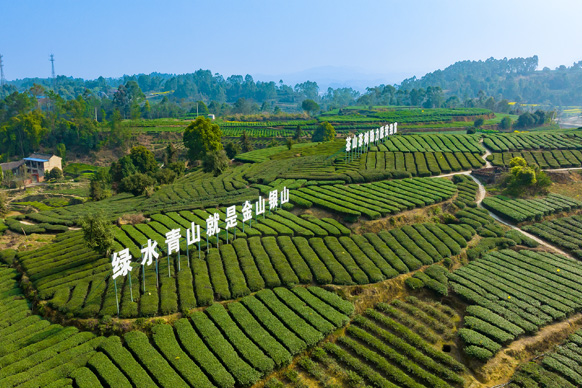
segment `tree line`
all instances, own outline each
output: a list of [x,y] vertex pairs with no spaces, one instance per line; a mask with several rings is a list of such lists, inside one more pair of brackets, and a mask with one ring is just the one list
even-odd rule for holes
[[522,103],[532,103],[559,106],[579,105],[582,98],[582,91],[578,86],[582,81],[582,61],[575,62],[569,67],[562,65],[553,70],[546,67],[537,72],[539,58],[535,55],[527,58],[499,59],[490,58],[484,61],[460,61],[442,70],[437,70],[427,74],[420,78],[413,77],[404,80],[397,89],[410,91],[437,87],[447,91],[448,96],[476,97],[481,92],[499,99],[503,98]]

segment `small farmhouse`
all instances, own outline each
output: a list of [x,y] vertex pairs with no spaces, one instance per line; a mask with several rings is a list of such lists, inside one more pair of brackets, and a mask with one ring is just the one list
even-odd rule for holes
[[0,164],[0,168],[5,172],[10,170],[16,176],[20,175],[25,171],[30,174],[32,182],[42,182],[44,179],[45,173],[56,167],[62,170],[62,158],[58,156],[50,154],[33,153],[30,156],[19,161]]

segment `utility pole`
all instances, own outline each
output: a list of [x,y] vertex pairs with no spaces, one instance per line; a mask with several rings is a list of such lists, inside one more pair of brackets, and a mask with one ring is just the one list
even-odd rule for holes
[[3,63],[3,55],[0,54],[0,91],[3,91],[5,84],[5,78],[3,68],[4,64]]
[[54,91],[56,94],[56,79],[54,65],[54,55],[52,54],[50,54],[50,59],[52,70],[53,92]]

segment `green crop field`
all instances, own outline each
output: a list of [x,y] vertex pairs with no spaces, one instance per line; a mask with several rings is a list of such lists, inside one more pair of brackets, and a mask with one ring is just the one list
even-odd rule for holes
[[498,252],[493,252],[452,273],[449,277],[453,291],[471,304],[464,319],[465,327],[457,333],[466,346],[464,350],[466,354],[479,359],[489,359],[505,345],[524,333],[534,333],[542,327],[580,310],[582,299],[577,285],[582,279],[582,265],[569,259],[556,255],[523,251],[502,250]]
[[494,134],[486,135],[483,144],[495,152],[517,151],[526,150],[553,150],[557,149],[572,150],[577,150],[582,149],[582,135],[574,132],[568,132],[555,134],[549,133],[523,133],[501,134]]
[[[119,193],[98,201],[81,201],[68,194],[70,190],[88,190],[89,181],[73,185],[98,170],[93,166],[75,162],[64,168],[69,181],[46,185],[46,195],[23,192],[8,204],[11,213],[1,221],[0,282],[0,387],[296,387],[331,388],[350,387],[467,388],[484,379],[492,365],[508,365],[504,382],[513,387],[567,387],[580,385],[580,334],[549,336],[554,326],[580,328],[576,317],[582,310],[582,280],[581,201],[559,194],[545,194],[530,198],[507,198],[496,184],[483,185],[471,172],[489,164],[483,159],[487,149],[495,151],[486,159],[494,166],[507,167],[512,157],[519,156],[546,169],[582,166],[581,141],[577,131],[521,133],[423,133],[394,135],[358,154],[346,155],[344,134],[398,121],[412,128],[465,128],[479,116],[495,122],[491,112],[482,109],[434,110],[357,106],[304,120],[272,121],[222,121],[224,142],[237,141],[243,130],[254,140],[255,150],[237,155],[221,173],[208,173],[194,163],[172,183],[159,185],[142,195]],[[91,248],[82,227],[84,217],[100,211],[113,240],[109,254]],[[283,142],[301,125],[307,136],[321,121],[337,122],[338,139],[326,142],[298,142],[289,149]],[[124,120],[123,124],[150,135],[182,130],[190,120]],[[241,223],[245,201],[256,214],[256,201],[289,189],[289,201]],[[539,335],[539,357],[508,350]],[[113,277],[113,266],[127,248],[130,271]],[[154,241],[159,258],[142,266],[142,250]],[[200,225],[200,241],[188,242],[192,225]],[[174,139],[167,134],[153,148],[159,153]],[[234,206],[238,221],[227,230],[226,218]],[[218,214],[218,234],[208,222]],[[174,231],[178,239],[174,249],[168,238]],[[512,227],[497,221],[499,217],[511,223]]]
[[545,216],[562,212],[566,212],[574,209],[578,209],[582,207],[582,202],[573,199],[568,197],[557,194],[551,194],[546,197],[541,199],[532,199],[528,200],[520,199],[511,199],[503,196],[489,197],[485,198],[483,202],[484,206],[497,214],[514,222],[518,222],[538,220]]
[[578,258],[582,258],[582,241],[580,237],[582,232],[582,220],[581,216],[573,216],[569,217],[559,218],[549,221],[524,226],[523,229],[524,230],[546,240],[556,245],[561,248],[573,253]]
[[550,169],[576,167],[582,167],[582,151],[575,149],[571,150],[558,150],[538,151],[528,152],[530,151],[514,152],[497,152],[492,154],[488,157],[494,166],[509,167],[510,160],[515,157],[523,157],[529,165],[537,164],[541,169]]

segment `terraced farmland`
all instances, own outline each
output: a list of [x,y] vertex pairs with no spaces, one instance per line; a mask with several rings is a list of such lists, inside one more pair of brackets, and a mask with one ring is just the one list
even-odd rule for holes
[[454,292],[471,304],[467,309],[463,328],[459,330],[459,336],[465,344],[464,350],[467,355],[482,360],[488,360],[503,347],[522,335],[535,333],[540,328],[578,312],[582,307],[582,295],[578,286],[582,280],[582,264],[561,256],[543,252],[502,250],[490,253],[449,274],[449,281]]
[[530,166],[536,164],[543,169],[552,169],[576,167],[582,166],[582,151],[575,149],[571,150],[532,151],[493,153],[489,158],[493,166],[509,167],[510,160],[515,157],[523,157]]
[[[437,303],[422,301],[410,296],[406,301],[396,300],[389,304],[380,303],[373,309],[367,309],[364,313],[353,318],[344,335],[338,337],[335,342],[328,342],[313,351],[310,356],[301,357],[294,368],[284,372],[281,378],[286,384],[317,387],[342,386],[411,387],[450,387],[461,386],[464,381],[460,374],[465,367],[448,354],[435,347],[444,342],[452,344],[451,340],[459,318],[455,312],[447,307]],[[270,383],[276,386],[274,381]]]
[[464,152],[482,154],[486,151],[478,141],[479,137],[475,135],[407,135],[403,136],[390,136],[384,143],[377,146],[377,150],[381,152],[401,152],[405,153],[412,152]]
[[80,332],[76,327],[64,327],[46,320],[32,312],[27,301],[21,291],[16,279],[20,276],[15,270],[4,266],[0,266],[0,288],[2,296],[0,298],[0,386],[5,387],[60,387],[71,386],[73,380],[68,376],[83,366],[93,357],[97,354],[98,347],[105,341],[105,337],[95,335],[89,332]]
[[53,244],[35,251],[17,254],[17,259],[27,273],[40,298],[48,301],[49,305],[63,313],[83,317],[116,315],[115,287],[119,287],[121,298],[120,316],[129,318],[165,315],[200,306],[210,305],[215,300],[227,300],[241,297],[265,288],[313,283],[347,285],[376,283],[442,260],[446,257],[459,254],[473,235],[460,230],[455,226],[439,224],[417,224],[375,234],[349,235],[349,231],[335,220],[327,219],[309,221],[311,217],[299,218],[320,234],[315,233],[297,224],[292,229],[282,216],[279,224],[265,224],[274,235],[239,238],[230,243],[198,252],[195,248],[190,250],[190,260],[186,255],[167,257],[161,256],[156,266],[148,267],[142,272],[139,259],[139,246],[149,238],[164,242],[162,234],[165,230],[161,222],[173,222],[169,216],[159,216],[159,221],[116,229],[117,249],[127,245],[135,258],[133,273],[115,284],[109,277],[111,266],[109,258],[103,258],[85,246],[81,232],[70,232],[60,235]]
[[511,221],[518,223],[526,221],[540,220],[542,217],[553,214],[571,211],[582,207],[582,202],[573,199],[559,194],[549,194],[547,197],[539,199],[512,199],[501,196],[486,197],[483,201],[483,205],[494,213]]
[[292,191],[290,195],[291,202],[300,207],[307,207],[316,206],[340,214],[351,221],[363,215],[370,219],[374,219],[405,210],[429,205],[447,200],[453,196],[456,191],[454,184],[450,181],[445,179],[433,179],[419,178],[417,179],[406,179],[363,184],[359,185],[340,185],[312,186],[297,189]]
[[529,225],[525,225],[522,229],[547,241],[571,253],[579,259],[582,259],[582,216],[574,216],[570,217],[566,217]]
[[363,170],[381,170],[405,172],[409,173],[413,176],[418,176],[422,177],[438,175],[459,171],[465,171],[482,167],[486,163],[479,154],[475,153],[461,152],[434,152],[436,153],[422,152],[405,153],[399,152],[369,152],[360,158],[360,164],[359,168]]
[[228,305],[214,304],[202,312],[196,312],[177,321],[172,325],[158,324],[151,328],[151,338],[139,331],[131,331],[120,337],[110,336],[100,344],[98,351],[89,361],[86,368],[77,369],[74,376],[75,384],[81,387],[94,387],[96,383],[103,382],[105,386],[128,387],[218,387],[225,388],[250,386],[275,369],[290,363],[294,355],[312,347],[333,331],[349,322],[349,316],[353,311],[353,305],[322,289],[304,288],[264,290],[253,296],[248,296]]
[[570,336],[566,342],[557,347],[554,351],[544,355],[542,358],[528,363],[520,367],[518,371],[511,377],[508,387],[513,388],[528,388],[549,387],[572,388],[582,385],[582,375],[581,371],[582,365],[582,331],[578,331]]
[[556,134],[546,133],[536,134],[538,133],[520,133],[516,134],[494,134],[486,135],[483,142],[486,147],[496,152],[516,151],[527,150],[554,150],[558,149],[571,150],[578,150],[582,149],[582,137],[576,133],[570,133],[566,134],[560,133]]

